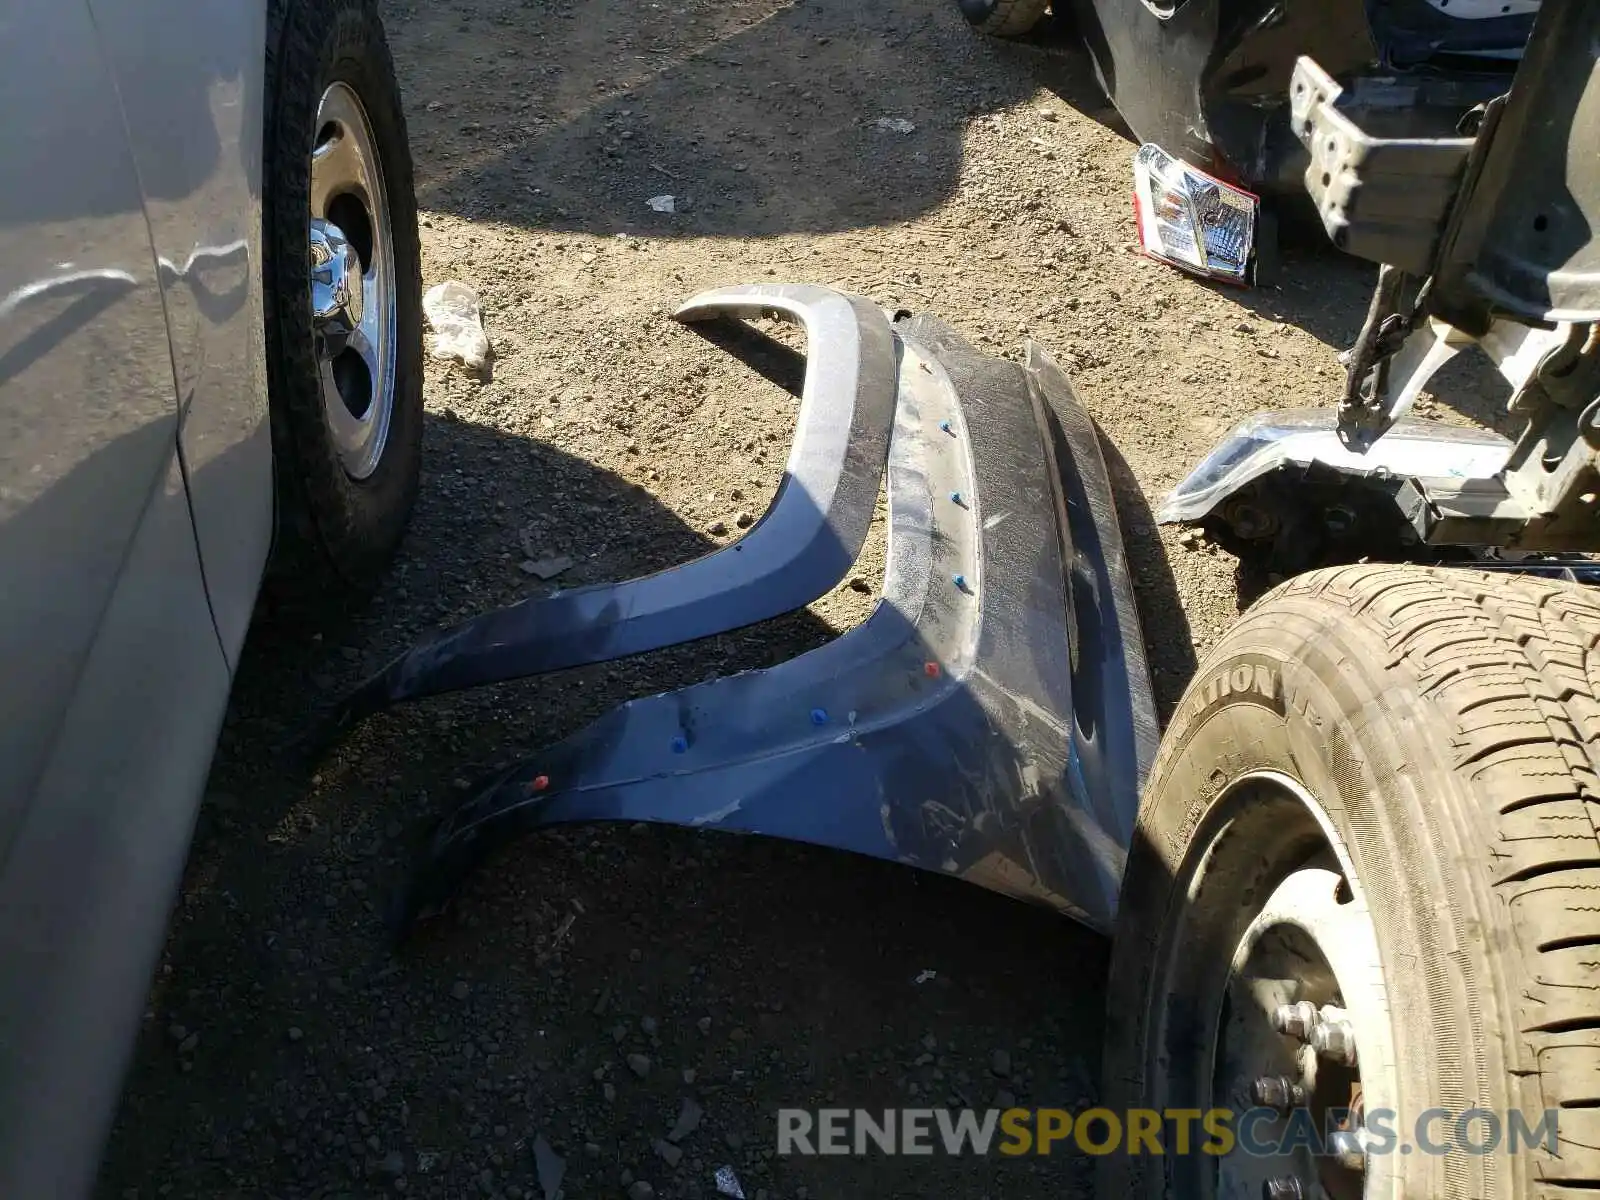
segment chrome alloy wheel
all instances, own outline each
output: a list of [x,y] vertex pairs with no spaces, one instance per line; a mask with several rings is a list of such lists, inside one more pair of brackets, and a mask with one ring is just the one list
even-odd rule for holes
[[382,168],[368,117],[353,88],[338,81],[325,90],[318,105],[311,162],[308,242],[311,268],[310,305],[325,418],[345,472],[356,481],[371,476],[381,460],[388,437],[395,396],[397,307],[393,239]]

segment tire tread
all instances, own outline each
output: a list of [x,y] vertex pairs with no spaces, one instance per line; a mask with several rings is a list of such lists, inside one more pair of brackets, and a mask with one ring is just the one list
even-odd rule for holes
[[1545,1105],[1559,1110],[1560,1156],[1538,1158],[1536,1194],[1552,1200],[1600,1187],[1600,817],[1600,600],[1579,585],[1506,574],[1398,565],[1361,565],[1314,573],[1284,584],[1278,595],[1315,597],[1374,627],[1392,654],[1389,666],[1408,668],[1454,733],[1455,769],[1482,799],[1483,858],[1491,886],[1508,911],[1520,978],[1514,982],[1523,1061],[1530,1065]]
[[980,30],[992,36],[1006,38],[1021,37],[1031,31],[1044,16],[1050,5],[1050,0],[997,0],[993,10],[975,23]]

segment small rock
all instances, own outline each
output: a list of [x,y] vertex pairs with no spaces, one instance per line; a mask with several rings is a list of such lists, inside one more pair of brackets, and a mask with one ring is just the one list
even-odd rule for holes
[[655,1195],[655,1190],[649,1182],[642,1180],[636,1180],[627,1187],[628,1200],[652,1200]]
[[1008,1090],[1002,1089],[995,1094],[995,1107],[1005,1111],[1016,1106],[1016,1098],[1014,1094]]
[[741,510],[735,517],[735,523],[740,529],[747,528],[754,523],[755,519],[750,512]]
[[875,128],[884,132],[891,132],[903,135],[908,135],[915,132],[916,128],[914,123],[903,118],[895,118],[883,117],[875,121]]
[[695,1081],[697,1077],[697,1071],[693,1068],[684,1068],[682,1072],[683,1083],[692,1085]]
[[724,1140],[729,1149],[737,1150],[743,1147],[744,1140],[740,1134],[733,1131],[729,1131],[724,1135]]
[[626,1059],[627,1065],[636,1076],[642,1079],[649,1074],[652,1064],[650,1057],[641,1053],[630,1053]]
[[291,1026],[287,1031],[287,1036],[291,1042],[298,1042],[303,1039],[304,1034],[300,1027],[296,1026]]
[[1198,547],[1200,543],[1200,536],[1197,530],[1191,529],[1185,529],[1179,535],[1178,540],[1180,545],[1188,549],[1193,549]]
[[524,573],[542,580],[549,580],[573,567],[573,561],[569,556],[560,555],[534,560],[524,560],[519,567]]
[[702,1034],[709,1034],[712,1024],[712,1018],[709,1016],[703,1016],[696,1021],[697,1027]]
[[667,1137],[668,1141],[675,1144],[681,1142],[698,1128],[704,1115],[702,1107],[692,1098],[684,1098],[678,1117]]
[[173,1023],[168,1030],[168,1036],[175,1042],[181,1043],[189,1037],[189,1032],[184,1025],[177,1023]]
[[655,212],[667,214],[676,213],[676,197],[670,194],[664,194],[649,198],[646,203]]
[[1058,118],[1058,114],[1055,110],[1041,106],[1036,111],[1040,120],[1047,122],[1055,122]]
[[200,1042],[200,1035],[197,1033],[191,1033],[180,1043],[179,1048],[180,1052],[187,1054],[192,1053],[198,1046]]
[[870,583],[864,577],[858,576],[854,576],[849,581],[849,586],[852,590],[862,594],[870,594],[872,590]]
[[922,1038],[921,1043],[924,1049],[929,1052],[933,1052],[937,1050],[937,1039],[931,1034],[927,1034]]
[[995,1049],[991,1057],[991,1072],[998,1077],[1007,1077],[1011,1071],[1011,1058],[1008,1051],[1001,1049]]
[[707,531],[714,536],[721,536],[726,535],[728,531],[728,527],[725,521],[721,519],[716,519],[709,523],[707,527]]
[[665,1161],[669,1167],[676,1167],[682,1158],[684,1152],[669,1141],[663,1140],[657,1140],[653,1146],[655,1153]]
[[452,985],[450,989],[450,994],[452,998],[461,1001],[466,1000],[470,994],[471,988],[469,983],[464,980],[457,980]]
[[405,1162],[404,1155],[399,1151],[391,1151],[378,1163],[378,1169],[382,1174],[392,1177],[397,1177],[405,1173]]
[[646,1016],[640,1019],[640,1026],[643,1033],[648,1036],[655,1036],[659,1028],[657,1020],[654,1017]]

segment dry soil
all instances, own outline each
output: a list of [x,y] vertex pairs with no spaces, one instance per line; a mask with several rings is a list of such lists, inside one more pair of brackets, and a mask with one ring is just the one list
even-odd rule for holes
[[[1341,376],[1335,353],[1358,329],[1371,269],[1313,246],[1285,248],[1277,285],[1246,291],[1210,287],[1136,253],[1129,201],[1131,144],[1069,38],[1013,46],[974,38],[948,0],[390,0],[384,10],[406,97],[421,201],[425,285],[456,278],[480,289],[495,353],[492,382],[429,362],[424,492],[396,568],[371,610],[311,640],[295,621],[264,612],[251,639],[101,1184],[103,1197],[542,1196],[534,1148],[541,1138],[564,1162],[567,1197],[711,1196],[715,1169],[731,1165],[748,1197],[1089,1197],[1088,1159],[775,1159],[774,1115],[779,1106],[1034,1103],[1081,1107],[1096,1095],[1105,944],[1063,920],[946,879],[796,846],[622,827],[563,830],[515,846],[474,879],[458,906],[391,958],[381,917],[420,827],[482,772],[576,728],[627,697],[790,656],[865,615],[881,569],[881,539],[841,589],[791,619],[644,659],[422,704],[371,721],[310,773],[292,755],[303,716],[425,630],[543,588],[615,578],[680,561],[738,533],[740,512],[759,514],[779,480],[795,412],[792,398],[666,315],[677,300],[707,285],[772,279],[824,282],[890,306],[937,312],[994,354],[1013,355],[1031,337],[1060,357],[1106,436],[1163,713],[1240,604],[1230,557],[1153,526],[1148,509],[1237,420],[1258,409],[1332,404]],[[1481,413],[1497,397],[1469,366],[1441,386]],[[527,557],[569,556],[575,565],[547,584],[519,569]],[[678,1143],[662,1143],[690,1102],[704,1115]]]

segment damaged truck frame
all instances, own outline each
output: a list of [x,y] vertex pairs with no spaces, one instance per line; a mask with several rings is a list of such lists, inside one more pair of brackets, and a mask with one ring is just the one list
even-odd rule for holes
[[[1094,426],[1064,375],[1036,345],[1018,362],[980,356],[942,323],[810,286],[735,287],[700,295],[678,311],[684,321],[783,315],[804,325],[809,349],[795,441],[774,503],[742,540],[657,575],[529,599],[429,636],[348,697],[331,721],[334,733],[401,701],[645,652],[758,622],[802,606],[841,581],[859,553],[887,469],[888,559],[882,598],[866,622],[792,661],[633,701],[475,788],[432,832],[399,915],[403,926],[446,903],[467,872],[506,840],[561,821],[648,821],[800,839],[948,873],[1054,908],[1114,937],[1103,1095],[1111,1110],[1265,1109],[1270,1129],[1309,1111],[1323,1136],[1221,1155],[1108,1155],[1102,1194],[1145,1198],[1490,1197],[1567,1200],[1600,1187],[1600,604],[1594,592],[1600,487],[1600,4],[1546,0],[1509,93],[1463,115],[1460,137],[1409,136],[1387,110],[1370,133],[1333,78],[1303,58],[1291,84],[1294,130],[1312,152],[1306,183],[1337,246],[1383,264],[1339,408],[1260,415],[1233,432],[1167,500],[1161,519],[1200,524],[1250,566],[1291,578],[1254,605],[1201,664],[1161,741],[1112,497]],[[1405,412],[1439,364],[1474,342],[1496,362],[1526,427],[1518,439],[1408,420]],[[1417,1120],[1438,1114],[1547,1131],[1522,1153],[1408,1152]]]

